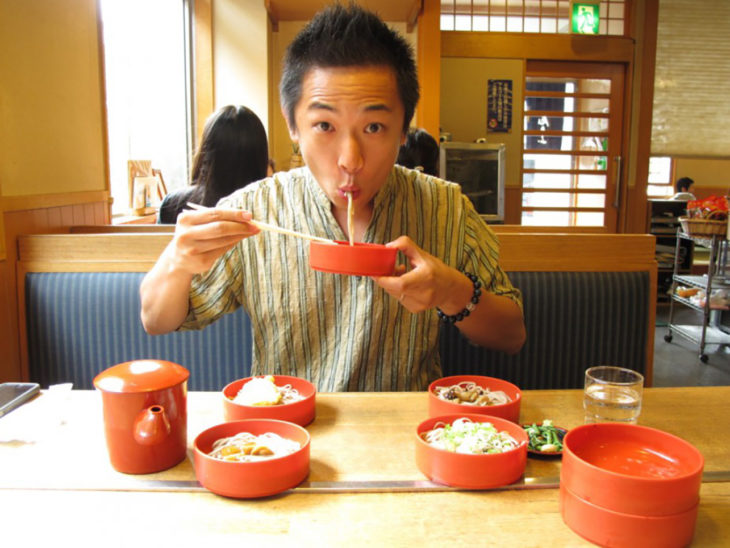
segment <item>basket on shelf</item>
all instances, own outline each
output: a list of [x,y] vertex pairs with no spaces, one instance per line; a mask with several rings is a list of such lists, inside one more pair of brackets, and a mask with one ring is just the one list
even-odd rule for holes
[[724,235],[728,232],[728,220],[715,220],[698,218],[680,217],[679,219],[683,232],[691,236],[701,236]]

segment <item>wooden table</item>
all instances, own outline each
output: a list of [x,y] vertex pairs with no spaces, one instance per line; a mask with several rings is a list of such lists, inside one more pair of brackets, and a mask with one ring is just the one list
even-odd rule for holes
[[[0,518],[4,535],[28,531],[33,545],[67,539],[74,544],[104,546],[181,542],[184,547],[203,540],[211,547],[219,540],[227,546],[253,541],[259,546],[301,545],[426,545],[589,546],[563,523],[559,511],[557,488],[515,488],[475,492],[439,488],[427,481],[416,467],[413,448],[416,425],[428,416],[426,393],[356,393],[318,394],[316,419],[308,428],[312,436],[310,476],[305,484],[281,495],[259,500],[232,500],[209,493],[197,484],[190,456],[176,467],[158,474],[130,476],[115,472],[109,464],[104,440],[100,394],[93,391],[71,391],[67,400],[49,405],[48,393],[27,404],[26,415],[39,410],[53,418],[36,443],[0,442]],[[693,546],[720,546],[730,538],[730,444],[727,438],[730,409],[730,387],[647,388],[640,423],[671,432],[694,444],[706,457],[705,477]],[[524,391],[521,418],[524,423],[550,418],[569,429],[582,423],[582,392],[577,390]],[[190,442],[202,430],[223,420],[219,393],[190,393],[188,399],[188,433]],[[560,460],[528,460],[525,478],[552,478],[553,486],[559,477]]]

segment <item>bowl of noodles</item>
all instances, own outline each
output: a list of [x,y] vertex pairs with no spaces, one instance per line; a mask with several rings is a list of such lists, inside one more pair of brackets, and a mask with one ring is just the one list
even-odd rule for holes
[[354,242],[353,244],[343,241],[335,241],[328,243],[314,241],[310,242],[310,254],[309,261],[311,269],[332,273],[365,276],[389,276],[394,274],[397,249],[388,247],[382,244]]
[[419,470],[432,481],[455,487],[467,489],[486,489],[507,485],[515,482],[523,475],[527,460],[528,436],[521,426],[505,419],[479,414],[457,414],[432,417],[419,424],[416,433],[416,459]]
[[311,423],[315,416],[315,402],[316,388],[311,382],[298,377],[282,375],[269,375],[265,376],[250,377],[230,382],[222,391],[223,395],[224,417],[226,421],[260,418],[276,419],[292,422],[301,426]]
[[295,487],[305,479],[309,473],[310,453],[310,437],[307,431],[300,426],[289,422],[269,419],[248,419],[221,423],[202,432],[193,441],[194,462],[196,477],[205,488],[219,495],[234,498],[257,498],[274,495]]
[[432,382],[428,388],[429,408],[429,416],[433,416],[463,413],[489,415],[505,419],[517,423],[519,419],[521,400],[521,390],[513,384],[503,380],[487,376],[471,375],[447,376]]

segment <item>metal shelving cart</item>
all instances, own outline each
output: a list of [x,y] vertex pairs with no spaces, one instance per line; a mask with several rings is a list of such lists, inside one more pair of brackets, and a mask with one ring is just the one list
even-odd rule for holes
[[[671,342],[675,333],[698,345],[699,358],[704,364],[709,360],[705,350],[706,345],[730,345],[730,335],[719,328],[717,316],[721,310],[727,310],[728,306],[718,306],[710,304],[713,290],[724,289],[730,290],[730,276],[728,272],[728,243],[724,235],[716,235],[699,237],[687,235],[680,228],[677,232],[677,239],[671,291],[668,331],[664,338],[666,342]],[[706,275],[688,275],[678,273],[678,266],[681,262],[680,252],[682,239],[692,239],[695,244],[709,248],[709,256],[708,271]],[[674,309],[675,303],[679,303],[696,311],[701,314],[701,325],[674,324]],[[677,294],[676,290],[679,284],[689,288],[696,288],[705,292],[704,305],[699,305]]]

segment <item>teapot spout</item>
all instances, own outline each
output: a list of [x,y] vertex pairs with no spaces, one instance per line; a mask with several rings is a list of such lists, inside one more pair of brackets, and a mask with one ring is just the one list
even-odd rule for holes
[[140,412],[134,422],[134,438],[140,445],[155,445],[161,443],[167,438],[171,431],[171,427],[167,416],[164,409],[161,405],[154,405]]

